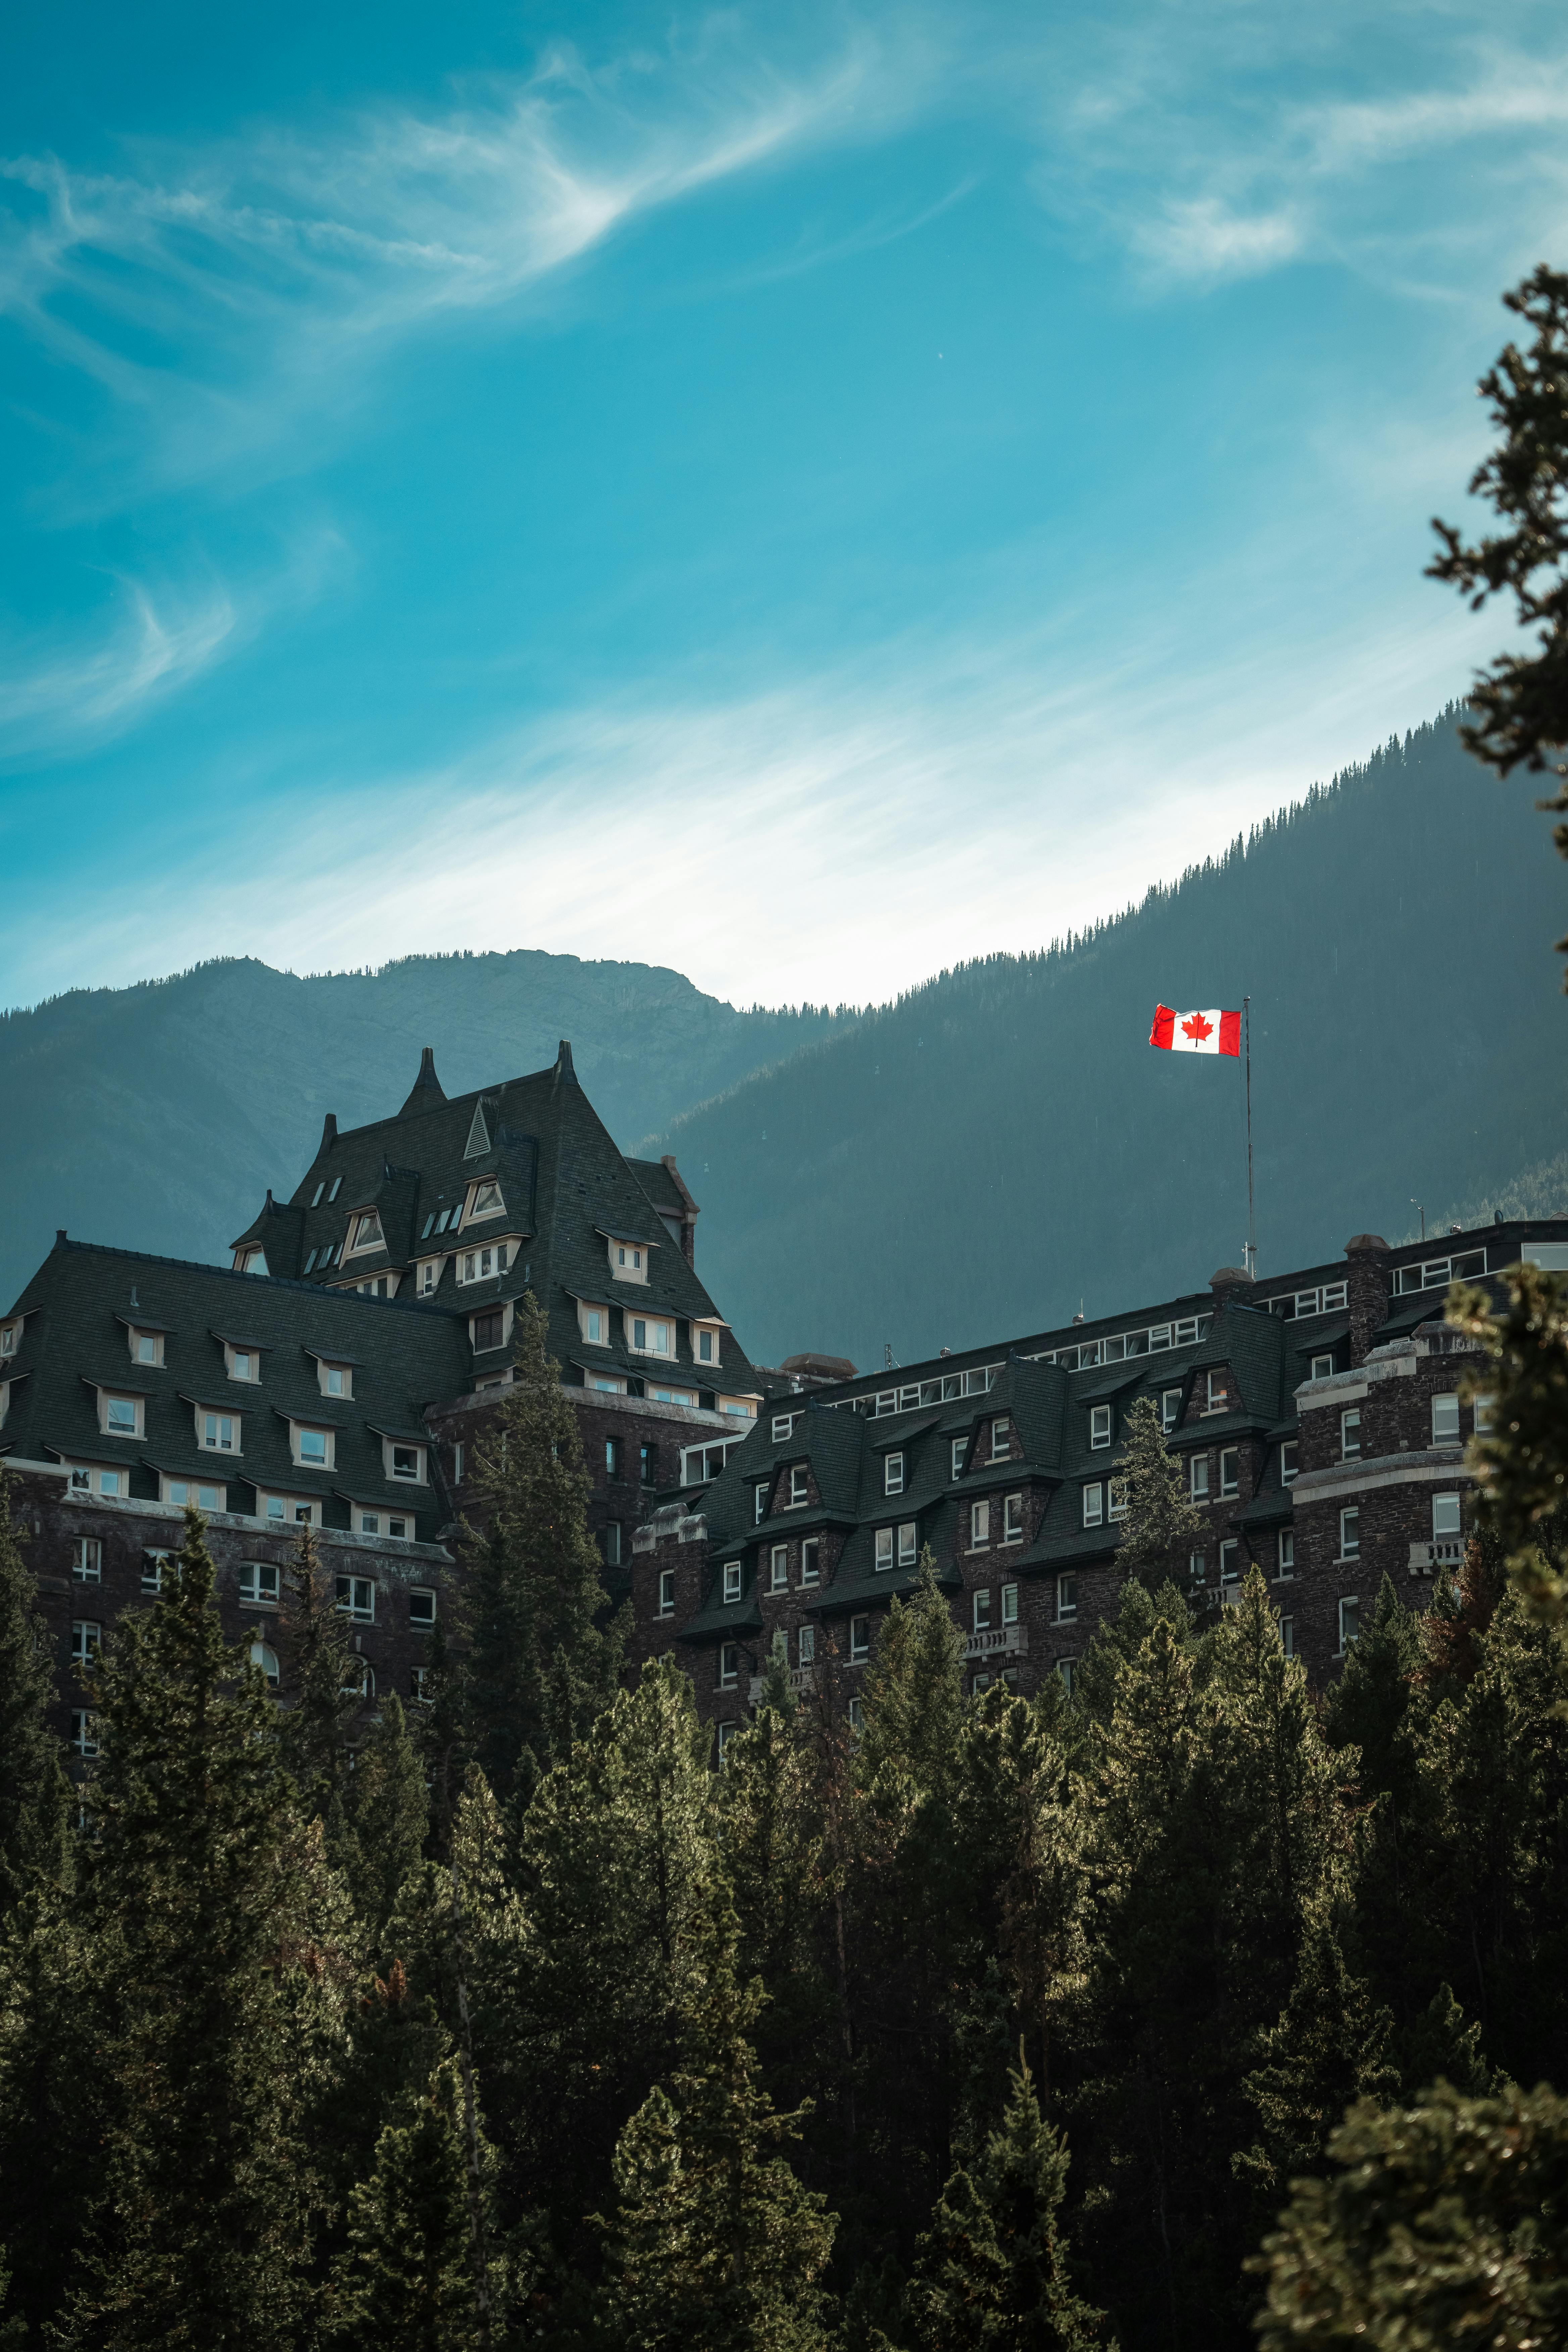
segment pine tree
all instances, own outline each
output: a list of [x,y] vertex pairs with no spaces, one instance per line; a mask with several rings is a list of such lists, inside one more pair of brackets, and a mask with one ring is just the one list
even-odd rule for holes
[[468,2352],[479,2342],[474,2299],[466,2156],[458,2084],[449,2063],[435,2071],[422,2097],[403,2103],[402,2113],[381,2131],[369,2176],[350,2196],[348,2246],[336,2277],[335,2333],[357,2351],[374,2345],[378,2352]]
[[357,1709],[358,1664],[345,1616],[337,1602],[336,1580],[322,1564],[311,1527],[301,1525],[293,1554],[285,1565],[279,1629],[282,1692],[288,1703],[278,1721],[284,1759],[299,1787],[301,1805],[309,1812],[330,1822],[334,1852],[342,1847],[348,1729]]
[[403,1884],[420,1863],[430,1815],[420,1756],[413,1743],[400,1701],[392,1694],[382,1704],[381,1713],[359,1755],[351,1788],[352,1862],[349,1879],[359,1916],[373,1949],[379,1951]]
[[512,1380],[489,1431],[475,1444],[471,1480],[482,1510],[486,1532],[471,1548],[473,1582],[470,1700],[475,1754],[502,1804],[526,1801],[541,1772],[563,1758],[614,1695],[629,1626],[629,1609],[609,1621],[599,1552],[586,1522],[588,1492],[576,1414],[546,1348],[546,1318],[530,1295],[516,1311],[517,1353]]
[[0,1468],[0,1920],[38,1872],[61,1867],[68,1790],[62,1768],[59,1743],[48,1727],[47,1711],[56,1697],[47,1626],[36,1605],[33,1583],[23,1557],[21,1532],[15,1517],[15,1489],[9,1476]]
[[759,1986],[739,1987],[733,1975],[737,1928],[726,1893],[716,1881],[690,1930],[691,1962],[685,1992],[693,2063],[674,2072],[669,2093],[656,2086],[620,2136],[614,2160],[616,2207],[607,2254],[605,2307],[605,2330],[627,2352],[794,2352],[826,2344],[818,2282],[831,2252],[835,2227],[820,2197],[801,2187],[780,2146],[798,2135],[798,2116],[778,2114],[756,2082],[756,2061],[746,2037],[762,1998]]
[[1371,2000],[1366,1984],[1348,1969],[1332,1920],[1321,1916],[1307,1935],[1295,1987],[1277,2025],[1259,2035],[1257,2064],[1242,2086],[1258,2111],[1258,2142],[1233,2158],[1238,2176],[1251,2179],[1269,2213],[1277,2210],[1292,2179],[1323,2166],[1329,2141],[1350,2106],[1363,2099],[1385,2100],[1398,2090],[1398,2074],[1387,2056],[1393,2019]]
[[730,1743],[720,1784],[717,1828],[720,1859],[731,1889],[741,1931],[737,1965],[744,1979],[758,1978],[771,1992],[752,2032],[766,2087],[832,2066],[837,2000],[825,1960],[828,1871],[822,1819],[813,1789],[809,1753],[791,1717],[767,1703],[765,1691],[752,1724]]
[[1209,1530],[1204,1514],[1191,1502],[1183,1465],[1166,1444],[1159,1410],[1152,1397],[1136,1399],[1126,1415],[1124,1442],[1112,1467],[1112,1484],[1124,1486],[1126,1508],[1116,1559],[1119,1570],[1152,1588],[1170,1577],[1186,1575],[1188,1553],[1205,1541]]
[[214,1603],[215,1571],[199,1514],[189,1510],[176,1571],[152,1610],[123,1619],[104,1653],[94,1692],[103,1752],[89,1796],[94,1838],[84,1847],[82,1906],[97,1975],[107,1992],[110,2112],[100,2210],[62,2341],[96,2347],[283,2347],[291,2343],[302,2297],[307,2159],[289,2132],[295,2028],[281,1982],[302,1942],[294,1883],[300,1857],[289,1848],[288,1785],[274,1768],[273,1706],[259,1672],[242,1667],[237,1688]]
[[909,2301],[921,2342],[933,2352],[1083,2352],[1102,2342],[1103,2315],[1079,2297],[1070,2283],[1067,2252],[1057,2224],[1069,2161],[1066,2146],[1042,2117],[1028,2069],[1021,2053],[999,2129],[989,2137],[975,2165],[950,2176],[920,2244]]
[[1568,2172],[1568,2102],[1546,2087],[1489,2100],[1468,2099],[1442,2083],[1415,2109],[1380,2110],[1369,2102],[1352,2111],[1331,2143],[1335,2168],[1328,2178],[1297,2181],[1289,2206],[1251,2268],[1267,2278],[1267,2304],[1258,2321],[1260,2352],[1362,2346],[1409,2352],[1523,2352],[1526,2347],[1561,2344],[1568,2331],[1568,2214],[1563,2189]]

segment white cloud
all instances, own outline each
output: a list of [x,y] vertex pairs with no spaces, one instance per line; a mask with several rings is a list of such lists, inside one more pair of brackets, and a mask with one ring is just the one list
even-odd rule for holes
[[1163,218],[1138,228],[1135,240],[1142,253],[1179,277],[1227,277],[1254,274],[1295,257],[1306,239],[1300,216],[1289,210],[1244,216],[1231,212],[1218,197],[1168,202]]

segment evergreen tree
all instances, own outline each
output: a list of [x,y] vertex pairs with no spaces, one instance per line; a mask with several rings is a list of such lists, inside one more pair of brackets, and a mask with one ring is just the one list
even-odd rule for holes
[[298,1785],[303,1810],[328,1822],[334,1852],[342,1849],[345,1838],[344,1787],[347,1772],[347,1734],[357,1709],[360,1666],[345,1614],[338,1606],[335,1578],[322,1564],[312,1527],[301,1525],[293,1553],[285,1565],[278,1642],[282,1693],[287,1703],[278,1721],[284,1759]]
[[613,2163],[617,2203],[607,2252],[605,2307],[605,2332],[627,2352],[730,2352],[740,2345],[763,2352],[805,2352],[826,2342],[818,2283],[831,2252],[835,2226],[820,2197],[802,2188],[780,2147],[798,2132],[798,2116],[778,2114],[757,2084],[755,2057],[746,2037],[762,1998],[759,1986],[739,1987],[733,1975],[737,1928],[726,1893],[716,1881],[690,1929],[691,1962],[684,1993],[692,2063],[673,2072],[670,2095],[657,2085],[621,2134]]
[[1116,1616],[1102,1618],[1083,1654],[1075,1680],[1074,1697],[1079,1711],[1102,1730],[1111,1723],[1121,1674],[1140,1654],[1155,1626],[1163,1622],[1169,1628],[1176,1648],[1190,1657],[1200,1684],[1206,1671],[1206,1654],[1200,1643],[1193,1613],[1182,1591],[1169,1580],[1152,1589],[1139,1579],[1130,1578],[1121,1590]]
[[83,1907],[97,1978],[107,1992],[110,2120],[102,2159],[102,2197],[61,2341],[96,2347],[287,2347],[301,2310],[306,2160],[290,2133],[295,2024],[280,1983],[301,1943],[287,1816],[287,1784],[274,1769],[273,1709],[262,1676],[226,1653],[214,1599],[215,1571],[199,1514],[191,1509],[176,1570],[152,1610],[122,1619],[102,1658],[94,1693],[103,1753],[89,1792],[94,1837],[83,1849]]
[[1477,1524],[1498,1539],[1507,1568],[1534,1610],[1553,1620],[1568,1612],[1568,1559],[1563,1547],[1563,1517],[1568,1508],[1568,1281],[1522,1263],[1503,1272],[1503,1312],[1495,1316],[1488,1291],[1457,1284],[1449,1293],[1447,1320],[1481,1346],[1487,1362],[1465,1383],[1468,1394],[1491,1394],[1491,1427],[1471,1441],[1468,1460],[1478,1486]]
[[1207,1540],[1207,1519],[1190,1499],[1184,1465],[1166,1444],[1159,1408],[1152,1396],[1136,1398],[1126,1416],[1124,1443],[1113,1466],[1112,1479],[1125,1486],[1126,1511],[1116,1557],[1118,1569],[1151,1588],[1176,1575],[1185,1580],[1188,1554]]
[[[453,1821],[461,1795],[469,1737],[469,1688],[464,1656],[448,1643],[445,1625],[439,1618],[426,1645],[426,1674],[422,1698],[413,1719],[413,1736],[424,1767],[431,1810],[427,1843],[434,1859],[447,1859]],[[458,1601],[453,1610],[460,1635],[468,1613]]]
[[1353,2110],[1331,2143],[1337,2169],[1328,2179],[1301,2180],[1253,2268],[1267,2277],[1267,2305],[1258,2322],[1262,2352],[1363,2346],[1386,2352],[1514,2352],[1562,2343],[1568,2335],[1568,2103],[1546,2087],[1489,2100],[1468,2099],[1443,2083],[1415,2109],[1383,2111],[1367,2103]]
[[484,1536],[472,1548],[473,1587],[470,1699],[475,1754],[501,1802],[526,1801],[541,1772],[563,1759],[615,1694],[629,1625],[629,1607],[608,1623],[600,1555],[586,1521],[588,1493],[577,1415],[546,1347],[546,1319],[530,1294],[516,1309],[514,1376],[489,1431],[475,1445],[471,1479],[484,1518]]
[[790,1716],[767,1702],[766,1688],[752,1724],[730,1742],[720,1786],[717,1830],[720,1860],[731,1892],[740,1929],[737,1966],[744,1979],[760,1979],[771,1992],[752,2031],[765,2085],[771,2092],[786,2078],[817,2080],[835,2070],[835,1992],[826,1960],[829,1872],[822,1819],[813,1786],[809,1751]]
[[409,1734],[401,1701],[393,1694],[382,1703],[381,1713],[359,1755],[351,1787],[350,1822],[353,1839],[350,1879],[358,1914],[373,1948],[378,1951],[405,1879],[421,1863],[429,1818],[429,1804],[419,1755]]
[[1074,2292],[1057,2218],[1066,2192],[1067,2147],[1042,2117],[1029,2072],[1021,2053],[999,2129],[989,2137],[977,2162],[949,2178],[919,2248],[910,2303],[920,2339],[932,2352],[1084,2352],[1101,2342],[1103,2317]]
[[14,1486],[7,1474],[0,1468],[0,1920],[37,1872],[60,1868],[68,1795],[58,1740],[47,1725],[47,1711],[56,1696],[47,1626],[36,1605],[33,1582],[23,1558],[21,1531],[15,1517]]
[[79,2276],[80,2254],[94,2206],[102,2195],[102,2152],[113,2114],[113,2090],[104,2070],[108,1997],[98,1952],[82,1929],[70,1889],[38,1884],[11,1907],[0,1942],[0,2199],[13,2265],[12,2305],[28,2321],[36,2342]]
[[1251,2179],[1268,2211],[1276,2210],[1293,2179],[1321,2168],[1331,2138],[1349,2106],[1363,2099],[1385,2100],[1399,2089],[1398,2073],[1388,2058],[1392,2018],[1371,2000],[1366,1984],[1348,1969],[1332,1921],[1325,1916],[1315,1922],[1305,1939],[1297,1981],[1277,2024],[1259,2034],[1258,2063],[1242,2086],[1257,2109],[1260,2136],[1252,2149],[1237,2150],[1234,2162],[1239,2177]]
[[354,2189],[350,2200],[348,2244],[336,2281],[335,2333],[360,2352],[468,2352],[479,2341],[474,2302],[466,2155],[454,2070],[445,2063],[432,2074],[426,2092],[381,2131],[369,2178]]

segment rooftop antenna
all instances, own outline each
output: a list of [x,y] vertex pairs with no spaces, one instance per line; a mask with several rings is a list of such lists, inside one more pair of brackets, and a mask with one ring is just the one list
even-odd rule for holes
[[1420,1239],[1424,1245],[1426,1237],[1425,1229],[1425,1216],[1424,1206],[1415,1200],[1414,1196],[1410,1196],[1410,1204],[1417,1206],[1420,1218]]

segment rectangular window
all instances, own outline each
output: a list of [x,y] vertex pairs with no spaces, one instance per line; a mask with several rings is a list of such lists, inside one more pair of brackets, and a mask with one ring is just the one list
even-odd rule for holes
[[1359,1636],[1359,1598],[1353,1595],[1342,1597],[1338,1604],[1339,1642],[1337,1654],[1343,1655]]
[[803,1669],[813,1665],[815,1662],[815,1627],[806,1626],[800,1629],[797,1637],[797,1653],[798,1664]]
[[590,1345],[605,1345],[607,1339],[606,1315],[601,1307],[583,1306],[579,1309],[584,1339]]
[[768,1516],[769,1485],[765,1482],[759,1482],[754,1490],[754,1523],[761,1524]]
[[1353,1408],[1341,1414],[1341,1444],[1342,1460],[1359,1457],[1361,1451],[1361,1412]]
[[1227,1539],[1221,1542],[1219,1549],[1219,1578],[1222,1588],[1238,1581],[1240,1575],[1240,1545],[1237,1539]]
[[85,1759],[96,1759],[100,1752],[95,1717],[90,1711],[73,1710],[70,1718],[70,1746],[75,1752]]
[[1239,1464],[1239,1449],[1235,1447],[1222,1449],[1219,1459],[1220,1479],[1220,1493],[1223,1497],[1235,1496],[1238,1491]]
[[1056,1581],[1056,1614],[1058,1622],[1067,1622],[1076,1620],[1079,1606],[1077,1576],[1071,1573],[1059,1574]]
[[141,1590],[155,1594],[163,1589],[165,1576],[172,1571],[172,1555],[163,1551],[148,1551],[143,1553],[141,1575]]
[[434,1670],[427,1665],[416,1664],[410,1669],[410,1696],[416,1703],[426,1705],[434,1702]]
[[989,1590],[982,1589],[973,1591],[972,1595],[973,1629],[976,1633],[989,1631],[991,1624],[991,1606],[992,1597]]
[[426,1260],[420,1265],[418,1276],[418,1288],[420,1296],[426,1296],[434,1292],[438,1283],[441,1260]]
[[964,1436],[951,1440],[951,1478],[955,1481],[963,1477],[968,1440]]
[[228,1378],[237,1381],[254,1384],[259,1381],[260,1373],[259,1357],[257,1352],[230,1345],[226,1348]]
[[428,1630],[437,1622],[437,1599],[436,1590],[427,1588],[411,1588],[409,1594],[409,1624],[416,1630]]
[[645,1487],[657,1486],[658,1475],[658,1448],[656,1443],[644,1443],[639,1445],[639,1484]]
[[1166,1388],[1162,1394],[1162,1426],[1164,1433],[1169,1434],[1179,1423],[1183,1392],[1181,1387]]
[[1004,1627],[1016,1624],[1018,1621],[1018,1602],[1019,1588],[1016,1582],[1009,1582],[1001,1586],[1001,1622]]
[[734,1687],[738,1680],[740,1654],[738,1643],[727,1643],[720,1646],[718,1663],[718,1686],[726,1689]]
[[795,1465],[790,1470],[790,1507],[803,1507],[809,1502],[809,1475],[806,1465]]
[[1461,1531],[1461,1501],[1458,1494],[1435,1495],[1432,1499],[1432,1528],[1434,1539],[1457,1538]]
[[604,1533],[604,1555],[606,1565],[618,1567],[622,1559],[622,1524],[617,1520],[607,1521]]
[[673,1355],[673,1326],[667,1321],[649,1318],[633,1318],[631,1345],[633,1351],[668,1357]]
[[355,1622],[374,1622],[375,1588],[373,1579],[339,1575],[336,1579],[336,1598],[338,1609]]
[[222,1511],[225,1507],[226,1489],[214,1485],[166,1478],[163,1480],[164,1503],[181,1509],[192,1504],[204,1512]]
[[1435,1446],[1458,1444],[1460,1441],[1459,1402],[1457,1392],[1435,1394],[1431,1400],[1432,1443]]
[[621,1460],[621,1440],[616,1436],[607,1436],[605,1442],[605,1469],[607,1481],[616,1481],[620,1478]]
[[1189,1489],[1191,1499],[1195,1502],[1207,1500],[1210,1490],[1209,1459],[1205,1454],[1194,1454],[1189,1459]]
[[503,1345],[505,1334],[505,1310],[498,1308],[471,1318],[471,1343],[475,1353],[498,1349]]
[[1359,1556],[1359,1509],[1353,1506],[1340,1511],[1340,1558],[1347,1559]]
[[202,1417],[202,1431],[201,1443],[204,1450],[232,1452],[237,1448],[237,1423],[232,1416],[205,1412]]
[[359,1522],[359,1531],[364,1535],[376,1536],[380,1533],[380,1515],[375,1513],[362,1512]]
[[801,1544],[801,1567],[800,1582],[803,1587],[817,1585],[820,1576],[820,1544],[817,1538],[806,1538]]
[[1010,1416],[998,1416],[991,1423],[991,1461],[995,1461],[1010,1457]]
[[850,1662],[863,1662],[868,1658],[870,1646],[870,1619],[868,1615],[860,1615],[850,1618]]
[[1279,1531],[1277,1541],[1277,1574],[1281,1579],[1287,1579],[1294,1576],[1294,1528],[1283,1528]]
[[1314,1381],[1332,1377],[1334,1370],[1334,1358],[1331,1351],[1313,1355],[1310,1360],[1310,1378]]
[[1129,1481],[1124,1475],[1107,1480],[1107,1497],[1108,1517],[1114,1522],[1125,1518],[1129,1507]]
[[296,1435],[297,1457],[303,1465],[324,1468],[328,1465],[330,1451],[330,1434],[323,1430],[310,1428],[299,1428]]
[[75,1579],[86,1582],[98,1582],[101,1580],[101,1543],[99,1539],[80,1536],[73,1541],[72,1574]]
[[901,1495],[904,1489],[904,1456],[901,1451],[886,1454],[884,1461],[884,1494],[888,1496]]
[[1090,1434],[1089,1441],[1091,1449],[1101,1449],[1110,1446],[1112,1436],[1112,1407],[1109,1404],[1097,1404],[1090,1408]]
[[709,1364],[717,1362],[717,1335],[710,1329],[699,1328],[697,1334],[697,1359],[699,1362]]
[[1070,1700],[1074,1694],[1076,1668],[1076,1659],[1069,1657],[1062,1657],[1056,1662],[1056,1670],[1063,1685],[1067,1696]]
[[131,1356],[138,1363],[157,1367],[163,1363],[163,1335],[142,1329],[132,1329],[128,1333]]
[[863,1701],[858,1696],[853,1696],[848,1699],[847,1706],[847,1718],[851,1733],[858,1736],[863,1730]]
[[395,1516],[388,1519],[388,1535],[394,1538],[412,1540],[414,1530],[413,1524],[407,1518]]
[[129,1397],[109,1396],[104,1401],[104,1427],[107,1433],[134,1437],[139,1433],[140,1401]]
[[970,1516],[970,1549],[973,1549],[987,1547],[990,1540],[990,1505],[988,1499],[972,1503]]
[[1283,1654],[1288,1658],[1292,1658],[1295,1654],[1293,1618],[1282,1616],[1279,1621],[1279,1632]]
[[1210,1413],[1224,1412],[1227,1408],[1228,1401],[1226,1376],[1223,1371],[1210,1370],[1206,1376],[1206,1399],[1205,1411]]
[[462,1443],[454,1444],[452,1451],[452,1472],[454,1482],[459,1485],[463,1482],[465,1472],[466,1449]]
[[1189,1579],[1194,1585],[1206,1584],[1206,1555],[1201,1551],[1194,1551],[1189,1554]]
[[795,1423],[795,1415],[773,1415],[771,1425],[772,1439],[775,1443],[786,1442],[793,1433]]
[[722,1570],[722,1591],[723,1601],[727,1604],[738,1601],[742,1596],[742,1561],[734,1560],[724,1564]]
[[391,1446],[389,1467],[391,1478],[398,1481],[421,1483],[423,1475],[422,1448],[393,1443]]
[[874,1568],[879,1573],[892,1570],[894,1554],[894,1532],[892,1527],[879,1528],[875,1531],[874,1552]]
[[241,1563],[238,1571],[238,1597],[241,1602],[254,1605],[277,1606],[279,1599],[279,1570],[277,1565],[258,1562]]
[[772,1547],[770,1557],[770,1590],[776,1592],[786,1590],[788,1583],[788,1546],[780,1544]]
[[1493,1424],[1493,1414],[1495,1400],[1491,1395],[1477,1393],[1473,1398],[1473,1429],[1476,1435],[1480,1436],[1490,1432]]
[[661,1617],[674,1614],[676,1603],[676,1572],[673,1569],[661,1570],[658,1579],[658,1612]]
[[900,1525],[898,1530],[898,1563],[900,1569],[915,1567],[918,1559],[918,1522],[906,1522]]
[[1085,1528],[1100,1527],[1103,1520],[1103,1484],[1100,1481],[1084,1486],[1082,1492],[1082,1523]]
[[78,1665],[89,1665],[98,1659],[101,1648],[101,1626],[93,1621],[75,1621],[72,1625],[72,1662]]
[[1285,1441],[1280,1444],[1279,1474],[1282,1486],[1289,1486],[1295,1480],[1299,1470],[1299,1441]]

